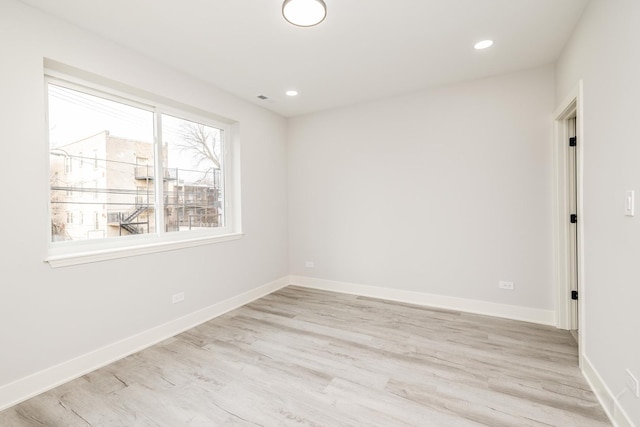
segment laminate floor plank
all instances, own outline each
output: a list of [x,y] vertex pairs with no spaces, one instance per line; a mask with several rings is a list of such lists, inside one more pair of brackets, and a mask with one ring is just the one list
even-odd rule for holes
[[594,427],[611,425],[578,368],[577,346],[569,332],[541,325],[365,297],[290,286],[1,412],[0,425],[13,427],[124,426],[178,427],[183,426],[309,426],[313,427],[478,426],[569,426]]

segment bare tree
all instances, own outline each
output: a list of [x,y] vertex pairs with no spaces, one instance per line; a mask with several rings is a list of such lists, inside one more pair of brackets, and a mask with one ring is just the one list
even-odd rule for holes
[[180,151],[191,154],[196,161],[196,165],[199,166],[203,163],[211,162],[217,170],[220,168],[220,140],[219,133],[213,132],[207,127],[201,124],[190,122],[184,122],[181,126],[181,132],[182,140],[176,144]]
[[61,191],[59,187],[61,181],[59,177],[58,171],[53,171],[50,176],[51,199],[50,200],[51,208],[50,212],[52,241],[71,240],[66,230],[66,223],[62,217],[64,212],[60,204],[59,205]]
[[[193,161],[194,170],[184,171],[186,179],[194,183],[205,185],[209,188],[193,188],[188,191],[186,183],[182,190],[177,188],[178,194],[181,190],[185,200],[190,191],[198,202],[199,206],[176,208],[182,210],[183,217],[195,218],[199,225],[210,224],[206,226],[218,226],[221,219],[221,213],[219,203],[221,194],[218,188],[221,164],[221,131],[198,123],[183,121],[180,126],[180,140],[174,143],[176,148],[182,153],[190,156]],[[198,179],[194,177],[201,174]]]

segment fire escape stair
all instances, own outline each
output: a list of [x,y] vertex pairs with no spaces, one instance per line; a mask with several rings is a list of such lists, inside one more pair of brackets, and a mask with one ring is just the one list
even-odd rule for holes
[[120,227],[126,230],[132,234],[140,234],[139,228],[134,226],[141,223],[134,221],[138,216],[150,208],[147,206],[139,206],[130,214],[125,218],[120,221]]

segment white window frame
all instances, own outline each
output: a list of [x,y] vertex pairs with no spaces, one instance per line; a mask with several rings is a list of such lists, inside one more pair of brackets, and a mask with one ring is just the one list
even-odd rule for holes
[[[48,87],[49,83],[147,110],[154,113],[154,130],[155,176],[162,176],[164,167],[161,154],[162,144],[157,143],[162,140],[162,115],[166,114],[221,129],[223,137],[223,151],[222,155],[223,167],[222,176],[224,196],[224,226],[210,229],[164,232],[164,199],[162,180],[155,179],[156,209],[156,233],[64,242],[53,242],[50,226],[48,236],[48,252],[45,260],[53,267],[61,267],[159,252],[240,239],[243,235],[240,228],[239,201],[239,163],[235,157],[239,151],[235,146],[239,141],[232,135],[233,121],[222,121],[214,115],[175,102],[150,95],[140,96],[133,91],[118,89],[119,84],[105,85],[60,72],[54,69],[45,69],[44,83],[45,101],[45,111],[48,112]],[[46,150],[49,159],[50,143],[47,132]],[[49,210],[48,221],[52,216],[49,190]]]

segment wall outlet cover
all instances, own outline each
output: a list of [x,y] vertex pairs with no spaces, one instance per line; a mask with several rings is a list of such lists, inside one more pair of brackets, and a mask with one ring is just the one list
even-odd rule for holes
[[508,290],[514,290],[514,283],[509,281],[499,281],[498,287],[501,289]]
[[634,216],[635,212],[635,193],[633,190],[629,190],[625,192],[625,215],[628,216]]

